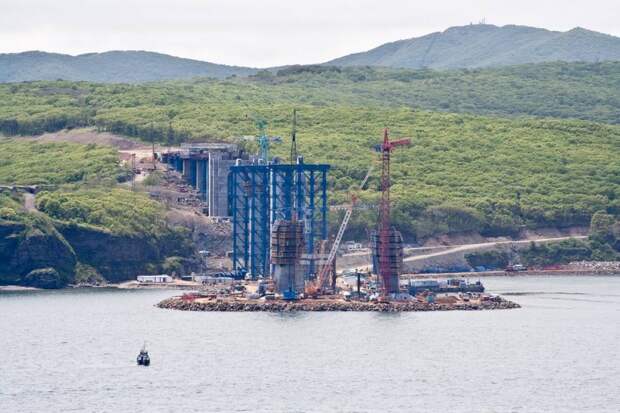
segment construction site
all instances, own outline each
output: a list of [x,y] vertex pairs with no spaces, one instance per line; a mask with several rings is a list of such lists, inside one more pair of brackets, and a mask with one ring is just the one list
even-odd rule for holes
[[[328,228],[329,199],[328,182],[329,164],[305,163],[302,155],[297,153],[296,116],[294,111],[289,158],[270,157],[269,143],[282,138],[266,136],[265,122],[259,123],[258,154],[248,154],[231,143],[208,143],[188,144],[161,154],[161,161],[167,168],[167,183],[176,185],[175,202],[192,206],[195,212],[208,218],[210,222],[230,225],[230,249],[225,255],[204,250],[205,260],[218,261],[222,271],[210,272],[206,263],[201,273],[185,278],[194,291],[166,300],[158,305],[165,308],[210,311],[274,311],[293,310],[316,311],[415,311],[439,309],[488,309],[517,307],[514,303],[486,294],[480,283],[473,285],[462,281],[442,290],[421,287],[401,278],[403,271],[403,239],[400,232],[391,225],[390,185],[390,159],[393,151],[410,143],[410,138],[390,139],[388,128],[383,131],[383,138],[375,148],[381,166],[380,175],[381,194],[376,225],[369,235],[372,268],[343,274],[336,271],[336,258],[349,221],[356,207],[357,196],[351,190],[338,231],[330,236]],[[150,195],[161,199],[167,197],[164,183],[161,189]],[[373,170],[371,165],[359,188],[364,188]]]

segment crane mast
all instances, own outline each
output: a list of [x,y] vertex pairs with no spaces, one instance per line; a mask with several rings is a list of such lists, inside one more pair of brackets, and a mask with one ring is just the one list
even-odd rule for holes
[[379,212],[379,237],[380,247],[378,253],[379,271],[379,275],[382,281],[382,295],[386,296],[393,287],[390,284],[391,280],[390,249],[391,214],[390,197],[390,156],[392,151],[395,147],[409,145],[411,139],[405,138],[389,141],[389,130],[385,127],[384,132],[383,142],[381,146],[382,160],[381,191],[381,200]]

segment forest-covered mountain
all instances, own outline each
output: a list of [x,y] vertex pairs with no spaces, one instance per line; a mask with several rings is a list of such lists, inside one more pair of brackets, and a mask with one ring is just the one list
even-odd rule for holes
[[98,82],[113,82],[134,83],[174,79],[186,79],[196,77],[204,77],[223,78],[233,75],[245,76],[256,72],[255,69],[217,64],[195,60],[181,58],[159,53],[143,51],[111,51],[103,53],[90,53],[75,56],[37,51],[31,51],[15,54],[0,54],[0,82],[16,82],[38,80],[78,80]]
[[332,60],[327,64],[342,66],[381,66],[407,68],[433,68],[437,69],[456,68],[473,68],[559,61],[571,62],[575,61],[592,62],[620,60],[620,38],[580,28],[576,28],[565,32],[560,32],[525,26],[509,25],[500,27],[487,24],[477,24],[450,28],[442,32],[436,32],[421,37],[402,40],[384,44],[368,51],[349,55]]
[[[380,66],[417,69],[422,68],[446,69],[453,68],[476,68],[562,61],[569,62],[578,61],[587,62],[620,61],[620,38],[579,28],[564,32],[558,32],[537,28],[511,25],[500,27],[490,25],[478,24],[452,28],[420,37],[388,43],[366,52],[357,53],[338,58],[327,63],[334,66]],[[200,77],[225,78],[231,76],[245,76],[257,73],[257,69],[247,67],[231,66],[181,58],[159,53],[143,51],[112,51],[101,53],[90,53],[75,56],[37,51],[0,55],[0,83],[40,80],[58,80],[87,81],[105,83],[138,83],[151,81],[185,79]],[[281,68],[269,68],[272,73]]]

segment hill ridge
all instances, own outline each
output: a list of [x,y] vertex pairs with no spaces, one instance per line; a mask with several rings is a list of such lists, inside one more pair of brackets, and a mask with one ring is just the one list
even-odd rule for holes
[[93,52],[73,55],[35,50],[18,53],[10,53],[0,54],[0,82],[15,82],[39,80],[55,80],[59,79],[75,81],[134,83],[163,80],[184,79],[195,77],[206,77],[223,78],[233,75],[245,76],[256,73],[257,69],[248,67],[232,66],[173,56],[167,54],[142,50],[113,50],[102,52]]
[[369,50],[355,53],[330,60],[325,64],[344,66],[380,66],[416,69],[425,68],[443,69],[492,67],[556,61],[578,61],[591,62],[620,60],[620,38],[610,35],[578,27],[562,32],[528,26],[514,25],[497,26],[489,24],[474,24],[465,26],[456,26],[422,36],[399,40],[383,44]]
[[[324,64],[343,66],[381,66],[412,69],[450,69],[494,67],[561,61],[572,62],[620,61],[620,38],[580,27],[576,27],[564,32],[514,24],[499,26],[488,24],[473,24],[465,26],[456,26],[422,36],[388,42],[367,51],[350,54],[329,61]],[[222,79],[231,76],[248,76],[259,72],[259,68],[226,65],[144,50],[113,50],[102,52],[91,52],[74,55],[36,50],[0,54],[0,83],[58,79],[110,83],[139,83],[153,81],[185,79],[196,77],[210,77]],[[279,68],[267,68],[273,72]]]

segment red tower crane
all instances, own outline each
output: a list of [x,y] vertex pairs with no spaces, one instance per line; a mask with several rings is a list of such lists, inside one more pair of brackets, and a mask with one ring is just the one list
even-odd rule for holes
[[382,192],[379,215],[379,235],[380,247],[378,252],[379,272],[382,282],[382,295],[385,296],[396,287],[391,285],[391,272],[389,248],[390,240],[390,232],[391,228],[390,221],[390,154],[395,147],[409,145],[411,142],[409,138],[403,138],[396,140],[390,141],[388,128],[385,128],[383,142],[381,146],[382,160],[381,193]]

